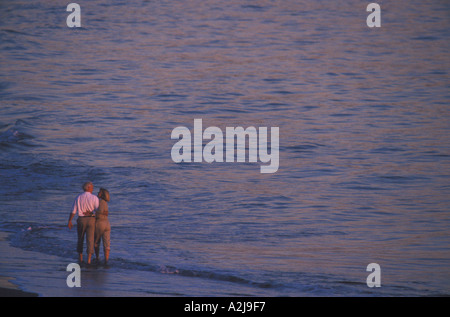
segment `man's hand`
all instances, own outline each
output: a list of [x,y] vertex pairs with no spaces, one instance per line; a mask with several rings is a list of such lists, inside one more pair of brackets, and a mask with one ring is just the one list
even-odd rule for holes
[[72,224],[72,219],[74,218],[74,214],[71,213],[68,220],[68,225],[69,229],[71,229],[73,225]]

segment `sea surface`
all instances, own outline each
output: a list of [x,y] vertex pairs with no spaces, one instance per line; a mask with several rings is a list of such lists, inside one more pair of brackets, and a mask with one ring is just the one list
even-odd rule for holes
[[[368,1],[283,0],[175,1],[78,1],[81,8],[81,28],[68,28],[66,4],[60,1],[22,1],[0,1],[0,229],[4,236],[1,249],[0,276],[10,277],[18,287],[46,296],[426,296],[450,295],[450,71],[449,1],[378,1],[381,7],[381,27],[369,28],[366,23]],[[267,174],[260,173],[261,162],[173,162],[171,130],[182,125],[193,131],[194,119],[202,119],[204,129],[213,125],[225,132],[226,127],[279,127],[279,171]],[[80,288],[68,288],[66,265],[77,261],[75,228],[68,230],[67,222],[73,201],[87,180],[94,182],[94,194],[101,186],[110,190],[111,258],[108,266],[82,267]],[[381,270],[381,287],[367,287],[368,264],[377,262]]]

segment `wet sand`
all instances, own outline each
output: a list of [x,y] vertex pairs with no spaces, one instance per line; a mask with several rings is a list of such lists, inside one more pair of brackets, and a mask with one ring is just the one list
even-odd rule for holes
[[26,292],[19,289],[9,288],[0,287],[0,297],[37,297],[38,295],[39,294],[28,292]]
[[7,234],[8,233],[0,232],[0,249],[2,252],[2,260],[0,260],[0,297],[37,297],[38,295],[37,293],[29,292],[19,289],[19,287],[11,282],[15,278],[8,276],[4,276],[4,269],[7,267],[6,262],[8,261],[9,257],[6,252],[11,250],[11,248],[6,240]]
[[[25,250],[11,246],[8,237],[9,233],[0,231],[0,284],[0,297],[28,297],[32,296],[45,297],[89,297],[120,296],[156,296],[160,293],[143,294],[139,291],[131,290],[126,287],[133,279],[142,280],[142,275],[135,275],[133,271],[124,271],[125,274],[115,273],[108,267],[101,266],[83,267],[82,272],[82,287],[75,287],[71,288],[67,286],[66,279],[69,273],[65,269],[72,260],[37,252]],[[144,275],[152,276],[143,280],[153,281],[151,286],[155,287],[154,283],[164,283],[168,279],[167,275],[154,272],[144,272]],[[76,261],[76,252],[72,261]]]
[[61,258],[32,251],[28,251],[11,246],[8,237],[9,233],[5,232],[0,232],[0,254],[2,254],[0,261],[0,296],[5,297],[16,297],[33,296],[46,297],[73,296],[74,291],[67,287],[66,282],[67,273],[65,269],[67,265]]

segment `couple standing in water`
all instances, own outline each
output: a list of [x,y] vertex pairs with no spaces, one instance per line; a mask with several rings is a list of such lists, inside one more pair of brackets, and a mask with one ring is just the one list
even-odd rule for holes
[[95,251],[97,263],[99,259],[100,243],[102,240],[105,259],[105,264],[108,262],[110,249],[110,233],[111,229],[108,217],[108,203],[110,199],[108,189],[100,188],[97,196],[92,194],[94,187],[92,182],[86,182],[83,186],[84,192],[78,195],[75,199],[69,219],[68,224],[70,230],[72,227],[72,220],[76,214],[78,215],[77,224],[77,232],[78,236],[77,249],[79,256],[79,262],[83,263],[83,243],[86,236],[87,254],[88,256],[87,263],[91,264],[92,253]]

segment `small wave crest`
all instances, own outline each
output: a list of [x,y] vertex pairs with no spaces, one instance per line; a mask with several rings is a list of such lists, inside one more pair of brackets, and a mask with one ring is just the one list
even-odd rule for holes
[[218,281],[236,283],[261,288],[274,288],[278,286],[275,283],[266,281],[267,282],[258,282],[254,281],[249,278],[239,276],[230,272],[221,272],[205,269],[193,269],[181,268],[170,265],[160,265],[131,261],[120,257],[118,258],[112,258],[110,261],[111,264],[122,269],[133,270],[147,271],[165,274],[172,274],[186,277],[199,278]]
[[0,132],[0,148],[6,148],[11,147],[15,145],[30,146],[34,146],[31,142],[34,138],[33,136],[27,133],[25,126],[28,124],[23,120],[18,119],[13,125],[9,125],[3,126],[4,130]]

